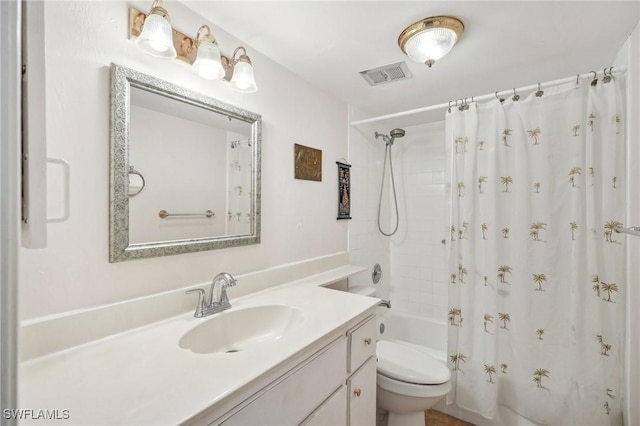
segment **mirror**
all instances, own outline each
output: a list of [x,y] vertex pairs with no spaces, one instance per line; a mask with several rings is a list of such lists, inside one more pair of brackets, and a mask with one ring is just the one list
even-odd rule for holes
[[156,78],[112,63],[111,68],[111,186],[110,213],[110,262],[256,244],[260,243],[260,192],[261,116]]

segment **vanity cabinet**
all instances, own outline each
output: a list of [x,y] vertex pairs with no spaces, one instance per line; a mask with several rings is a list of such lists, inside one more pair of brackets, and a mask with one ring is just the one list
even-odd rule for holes
[[348,417],[350,426],[356,426],[375,425],[376,421],[376,361],[375,357],[370,357],[348,380],[348,394],[349,392]]
[[346,385],[342,385],[315,411],[300,425],[307,426],[316,426],[339,425],[346,424],[347,418],[347,404],[348,394]]
[[363,323],[348,333],[349,341],[349,356],[347,385],[349,398],[348,403],[348,425],[355,426],[376,425],[376,360],[375,356],[376,346],[376,323],[375,316],[369,318]]
[[347,349],[347,339],[344,337],[314,355],[276,382],[272,383],[252,398],[251,402],[222,424],[232,426],[244,426],[254,424],[278,426],[288,424],[294,425],[300,423],[330,395],[344,384]]
[[350,324],[347,330],[317,350],[310,356],[300,362],[294,367],[258,390],[227,413],[210,424],[230,426],[250,425],[254,424],[279,426],[290,425],[322,426],[331,425],[369,426],[375,424],[376,408],[375,315],[371,315],[363,321]]

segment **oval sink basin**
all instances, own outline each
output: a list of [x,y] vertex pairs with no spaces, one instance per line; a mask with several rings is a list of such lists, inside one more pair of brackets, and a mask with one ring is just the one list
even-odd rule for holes
[[227,311],[214,315],[189,331],[180,339],[179,344],[180,348],[188,349],[195,353],[203,354],[220,353],[231,353],[243,351],[261,343],[277,340],[303,322],[303,315],[300,310],[283,305],[267,305]]

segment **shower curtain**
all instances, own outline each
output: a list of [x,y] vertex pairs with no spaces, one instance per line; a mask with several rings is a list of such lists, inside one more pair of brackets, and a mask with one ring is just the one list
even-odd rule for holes
[[448,360],[454,386],[446,401],[493,419],[499,407],[505,407],[536,423],[552,425],[622,425],[621,397],[625,314],[625,239],[613,229],[624,222],[625,200],[625,137],[621,83],[617,78],[607,82],[584,81],[546,89],[542,96],[529,95],[525,100],[471,104],[467,111],[451,110],[446,117],[446,136],[450,151],[451,195],[451,220],[448,238],[449,270]]
[[252,196],[251,189],[252,150],[251,139],[239,134],[229,132],[228,137],[229,141],[227,151],[228,166],[227,173],[228,184],[227,204],[228,206],[226,235],[241,235],[251,233]]

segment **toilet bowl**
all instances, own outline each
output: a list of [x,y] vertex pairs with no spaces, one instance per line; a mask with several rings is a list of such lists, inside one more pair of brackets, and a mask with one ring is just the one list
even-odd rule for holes
[[377,343],[377,406],[389,412],[388,426],[423,426],[425,421],[424,412],[438,403],[451,389],[451,374],[446,365],[426,353],[407,345],[380,339]]

